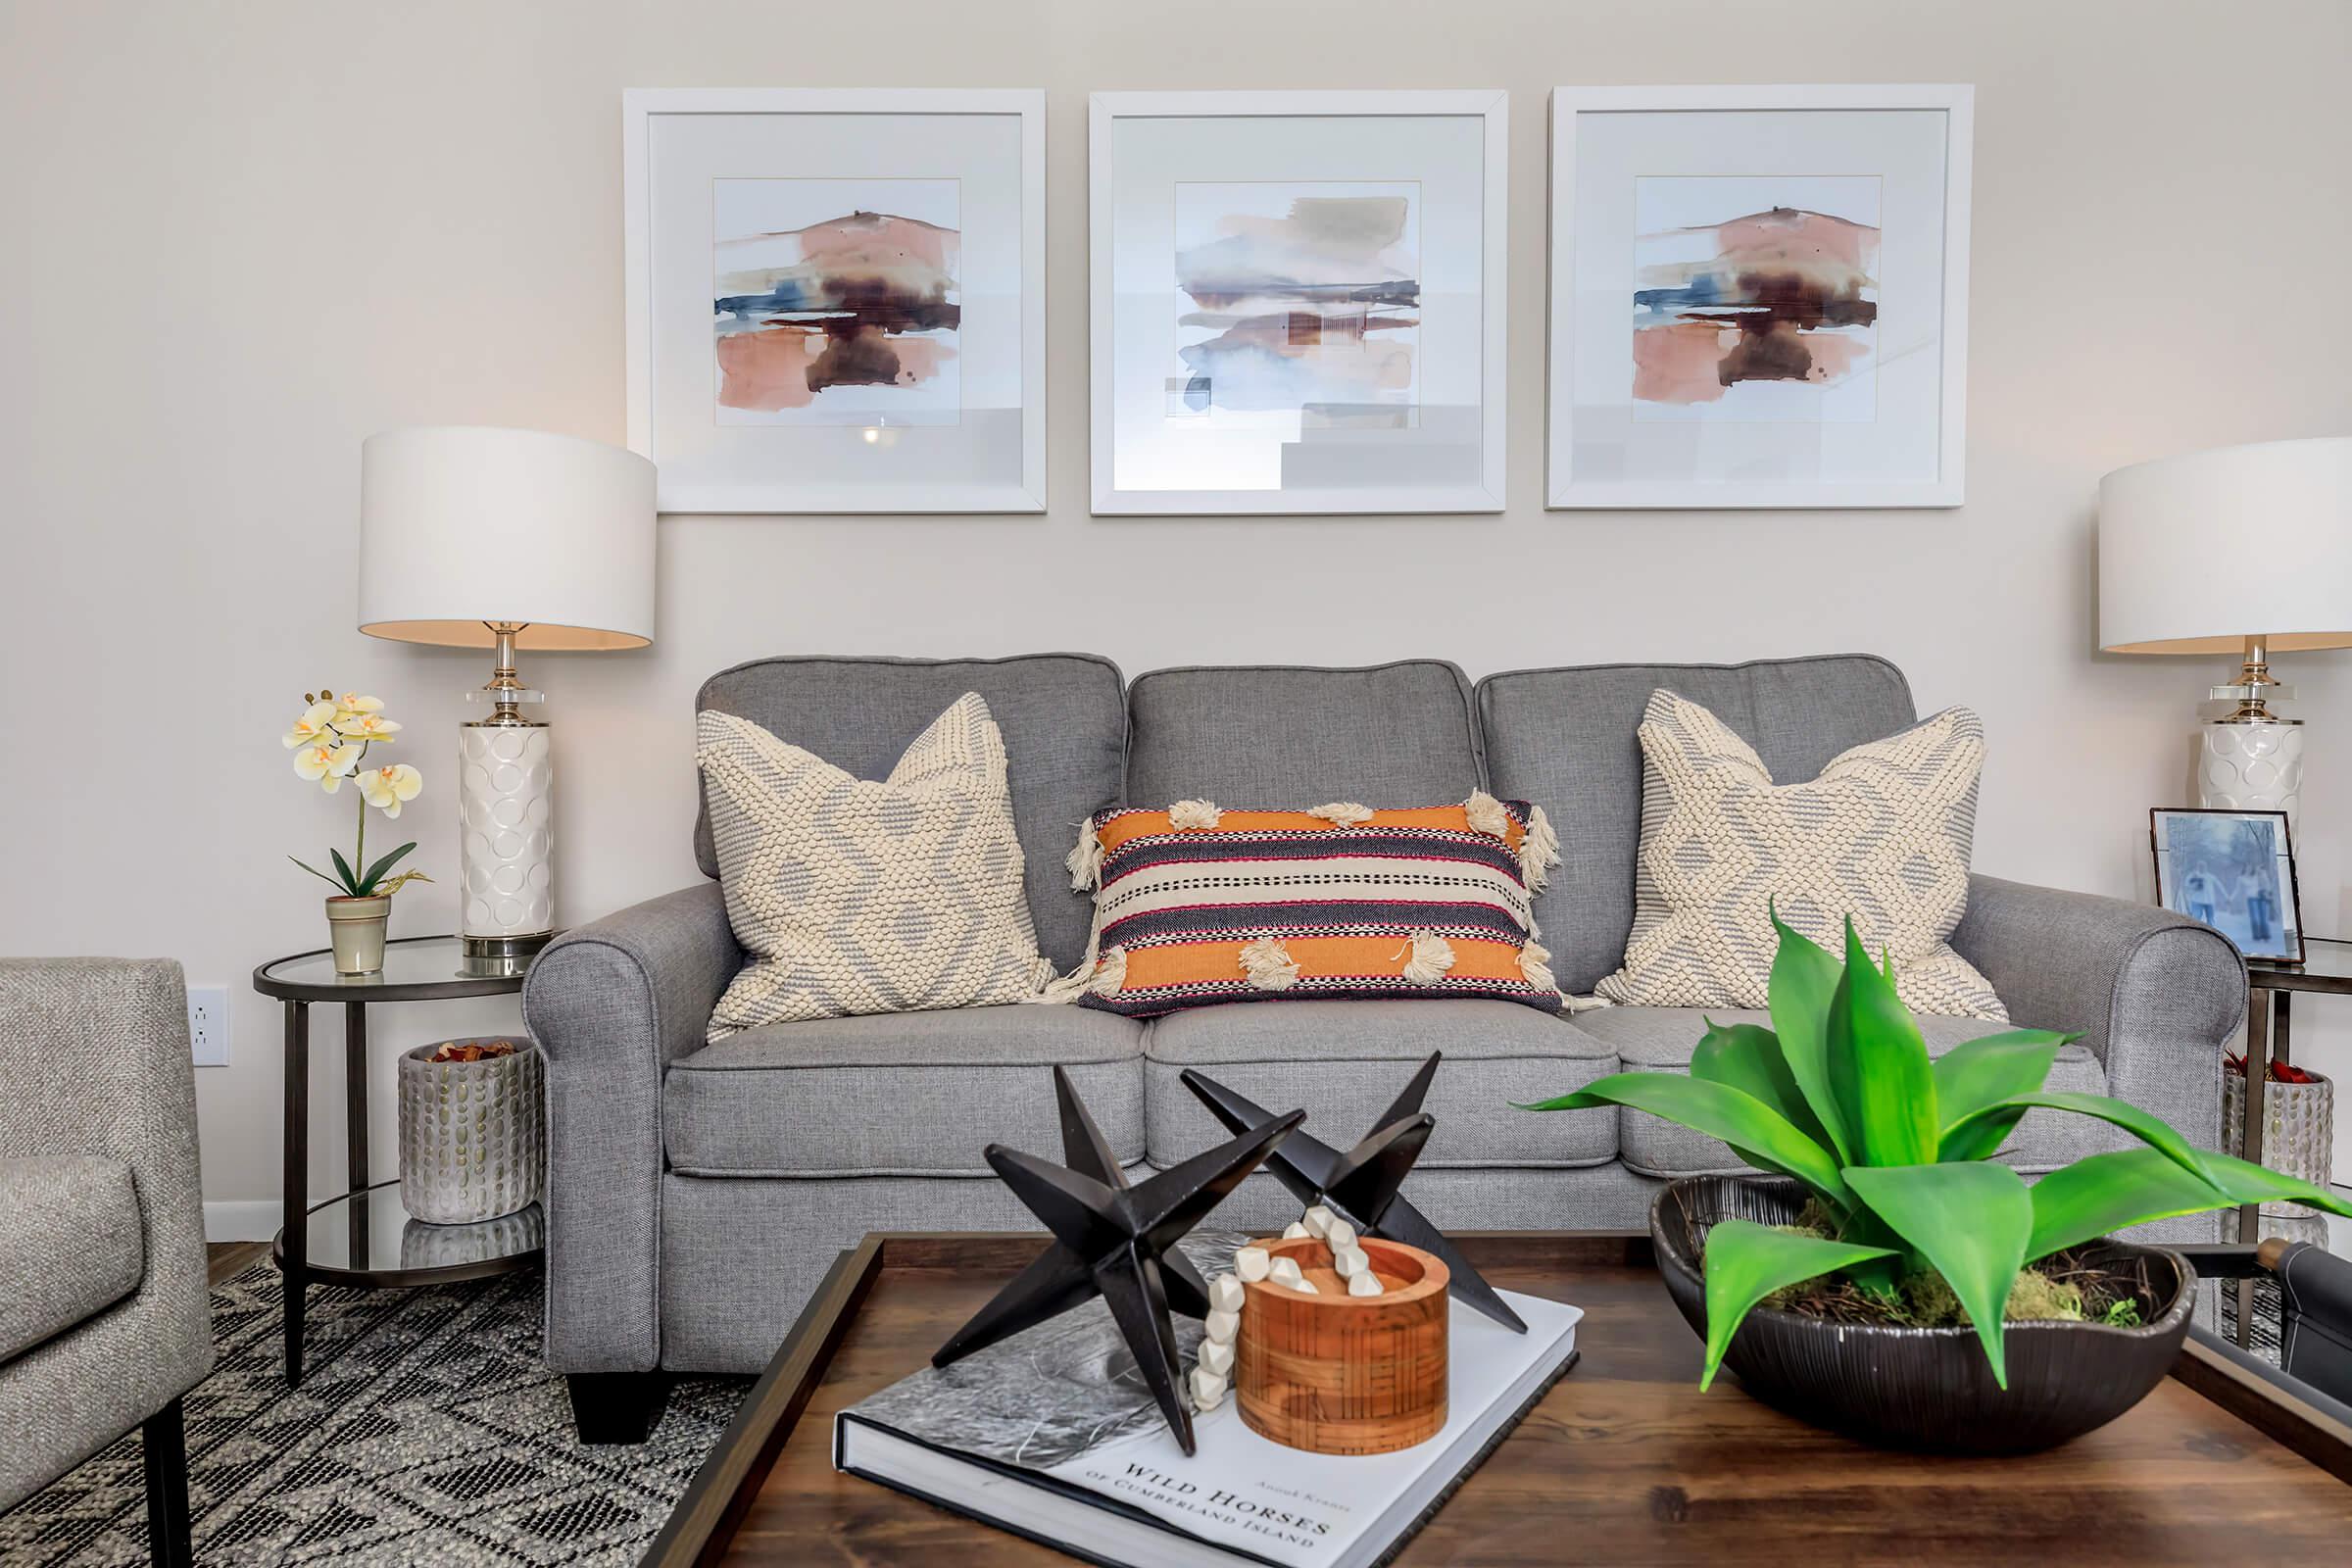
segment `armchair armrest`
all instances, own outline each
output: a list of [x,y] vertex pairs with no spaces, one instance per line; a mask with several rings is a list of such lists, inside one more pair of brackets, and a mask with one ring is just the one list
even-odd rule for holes
[[651,1371],[659,1362],[658,1266],[663,1159],[660,1093],[668,1063],[702,1046],[710,1012],[742,961],[716,882],[708,882],[643,903],[561,936],[532,962],[521,997],[525,1022],[546,1058],[548,1271],[545,1358],[552,1369],[567,1373]]
[[130,1169],[144,1250],[139,1283],[132,1297],[10,1362],[0,1383],[0,1506],[153,1416],[201,1380],[213,1366],[193,1075],[182,972],[173,960],[82,958],[0,959],[0,1159],[79,1153],[119,1160]]
[[1955,950],[1986,976],[2019,1025],[2083,1031],[2083,1043],[2102,1060],[2111,1094],[2164,1118],[2201,1148],[2221,1145],[2221,1051],[2243,1022],[2247,999],[2245,962],[2229,941],[2212,928],[2163,909],[2111,898],[2065,892],[1980,875],[1971,878],[1968,907],[1951,940]]

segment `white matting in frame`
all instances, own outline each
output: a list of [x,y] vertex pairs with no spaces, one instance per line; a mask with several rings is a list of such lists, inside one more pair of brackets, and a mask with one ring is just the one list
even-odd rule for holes
[[1044,510],[1044,94],[1041,90],[631,89],[623,97],[629,446],[656,463],[662,513],[853,513],[1036,512]]
[[1964,85],[1557,88],[1553,89],[1546,504],[1552,508],[1954,507],[1963,502],[1969,200],[1974,89]]
[[1090,125],[1091,508],[1098,514],[1499,512],[1503,506],[1506,95],[1499,91],[1095,93]]

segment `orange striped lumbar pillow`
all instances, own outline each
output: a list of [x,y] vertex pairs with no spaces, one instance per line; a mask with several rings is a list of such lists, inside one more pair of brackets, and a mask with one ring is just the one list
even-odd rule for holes
[[1164,808],[1114,808],[1089,818],[1069,858],[1074,888],[1096,894],[1094,932],[1086,961],[1043,996],[1141,1018],[1221,1002],[1328,999],[1496,998],[1556,1011],[1562,1001],[1537,938],[1530,898],[1558,859],[1556,839],[1540,808],[1481,792],[1460,803],[1429,808],[1379,810],[1343,801],[1303,810],[1225,810],[1206,801],[1180,801]]

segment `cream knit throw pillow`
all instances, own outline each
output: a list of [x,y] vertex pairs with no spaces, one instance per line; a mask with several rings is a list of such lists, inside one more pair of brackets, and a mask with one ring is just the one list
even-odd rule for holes
[[729,920],[748,957],[710,1019],[710,1041],[765,1024],[848,1015],[1017,1003],[1035,997],[1051,969],[1039,951],[1023,887],[1023,858],[1014,830],[1004,740],[981,696],[966,693],[911,743],[884,782],[862,781],[742,717],[707,710],[697,716],[698,752]]
[[1846,915],[1873,956],[1891,953],[1898,997],[1915,1012],[2006,1020],[2007,1012],[1987,981],[1947,945],[1965,907],[1984,738],[1979,717],[1965,709],[1949,709],[1892,737],[1847,750],[1809,782],[1776,785],[1754,751],[1705,708],[1663,689],[1652,694],[1638,732],[1644,761],[1636,914],[1623,967],[1595,987],[1606,1001],[1640,1005],[1763,1007],[1776,943],[1767,904],[1792,928],[1842,957]]

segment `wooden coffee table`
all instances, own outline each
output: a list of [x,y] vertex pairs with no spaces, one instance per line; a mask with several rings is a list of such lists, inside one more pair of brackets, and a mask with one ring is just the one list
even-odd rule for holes
[[[2018,1459],[1958,1459],[1872,1449],[1792,1420],[1746,1396],[1728,1374],[1705,1396],[1695,1388],[1701,1348],[1655,1276],[1648,1238],[1636,1232],[1466,1233],[1455,1240],[1494,1285],[1582,1305],[1581,1360],[1402,1551],[1396,1565],[1713,1564],[1801,1560],[1810,1568],[1851,1563],[2346,1563],[2352,1534],[2352,1432],[2193,1339],[2166,1383],[2118,1422],[2049,1453]],[[664,1568],[695,1564],[1046,1568],[1071,1559],[832,1469],[832,1418],[845,1406],[923,1365],[933,1349],[1041,1248],[1035,1235],[878,1234],[842,1254],[644,1561]]]

